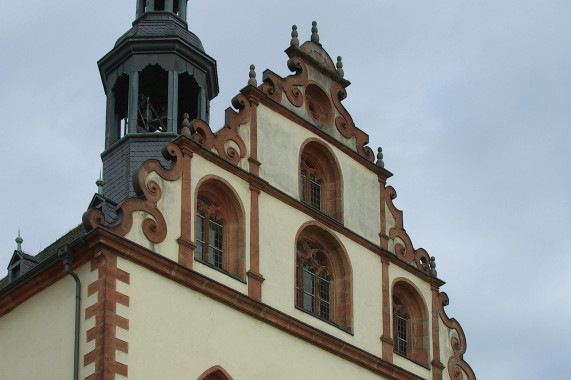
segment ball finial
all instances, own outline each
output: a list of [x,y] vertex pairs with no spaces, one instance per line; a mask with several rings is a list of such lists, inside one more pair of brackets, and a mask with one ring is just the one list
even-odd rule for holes
[[342,57],[340,56],[338,56],[336,66],[337,70],[336,70],[338,75],[342,77],[344,76],[344,72],[343,68]]
[[380,147],[378,147],[378,149],[376,165],[380,167],[384,167],[383,157],[382,148]]
[[319,43],[319,37],[318,32],[317,23],[318,22],[314,21],[312,23],[311,33],[312,31],[311,38],[311,42],[314,42]]
[[250,67],[248,85],[250,85],[256,87],[257,87],[257,82],[256,78],[255,65],[251,63]]
[[297,27],[296,25],[292,25],[292,29],[291,36],[290,45],[293,46],[299,47],[299,43]]
[[181,130],[181,134],[187,136],[187,137],[191,137],[190,123],[189,119],[189,115],[188,113],[184,113],[183,116],[182,126]]
[[17,251],[21,251],[22,250],[21,245],[23,242],[23,240],[21,236],[20,235],[20,229],[18,229],[18,235],[16,239],[15,240],[17,244]]

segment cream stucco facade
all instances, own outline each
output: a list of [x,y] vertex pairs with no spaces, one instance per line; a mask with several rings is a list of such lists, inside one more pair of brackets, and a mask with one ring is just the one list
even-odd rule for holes
[[[310,40],[300,45],[295,28],[287,55],[292,75],[283,78],[267,70],[259,84],[252,69],[248,85],[237,95],[222,130],[213,132],[207,122],[207,101],[218,93],[214,64],[186,29],[185,0],[168,0],[164,3],[138,2],[138,16],[121,56],[123,39],[100,63],[108,100],[104,167],[109,183],[93,200],[83,218],[83,227],[40,255],[43,261],[24,274],[14,271],[0,286],[0,380],[40,378],[69,378],[72,366],[76,378],[95,379],[432,379],[476,379],[463,357],[467,345],[461,326],[443,312],[448,297],[438,289],[445,283],[437,277],[434,261],[424,249],[415,249],[402,223],[402,212],[392,204],[397,192],[387,183],[392,175],[368,145],[368,135],[356,127],[342,103],[348,84],[339,61],[335,64],[313,33]],[[187,65],[199,67],[181,74],[172,54],[153,56],[153,65],[128,73],[123,61],[147,54],[147,45],[145,23],[181,28],[177,35],[188,48]],[[170,116],[153,118],[135,109],[155,96]],[[154,36],[158,51],[171,48],[169,36]],[[80,304],[75,303],[73,274],[81,282]],[[151,74],[169,81],[162,88],[147,77]],[[121,116],[128,119],[124,136],[117,128]],[[174,110],[180,105],[192,110],[191,115]],[[161,140],[162,132],[172,133],[172,141]],[[164,148],[166,160],[160,161],[159,148]],[[77,322],[73,313],[76,304],[80,310]]]

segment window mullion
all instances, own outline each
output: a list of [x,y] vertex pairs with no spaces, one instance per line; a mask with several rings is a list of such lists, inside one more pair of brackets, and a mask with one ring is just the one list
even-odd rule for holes
[[210,230],[209,226],[210,222],[210,216],[208,212],[205,212],[204,218],[203,229],[204,239],[204,243],[202,259],[203,261],[208,262],[209,255],[210,249],[209,239],[211,238],[209,236]]

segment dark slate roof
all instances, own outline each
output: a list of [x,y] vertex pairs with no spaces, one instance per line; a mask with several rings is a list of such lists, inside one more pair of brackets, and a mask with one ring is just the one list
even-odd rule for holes
[[[64,245],[71,242],[85,233],[85,230],[82,223],[65,234],[50,245],[34,256],[29,256],[34,260],[39,263],[57,253],[58,249]],[[0,280],[0,290],[8,284],[8,275]]]
[[173,15],[158,13],[150,13],[145,15],[134,23],[132,28],[117,40],[115,46],[117,47],[128,39],[140,39],[155,38],[176,37],[181,39],[203,53],[204,49],[200,40],[196,35],[188,30],[186,24]]
[[[40,260],[35,256],[29,254],[23,251],[19,251],[15,250],[14,253],[14,254],[18,256],[22,259],[28,260],[34,262],[34,263],[38,263]],[[12,265],[15,260],[15,256],[13,254],[12,259],[9,264],[9,266]]]

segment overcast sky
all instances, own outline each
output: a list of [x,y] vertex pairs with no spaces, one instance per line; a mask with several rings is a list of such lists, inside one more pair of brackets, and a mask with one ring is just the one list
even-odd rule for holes
[[[458,320],[466,332],[468,347],[465,358],[480,379],[569,379],[571,352],[571,201],[571,1],[357,1],[355,5],[345,1],[191,0],[188,7],[190,29],[200,37],[208,54],[217,60],[221,94],[211,104],[211,128],[218,129],[232,97],[247,83],[250,63],[255,64],[259,83],[266,67],[283,76],[289,74],[283,50],[289,46],[291,25],[298,24],[300,42],[309,39],[312,19],[317,21],[321,43],[332,57],[343,56],[345,78],[352,82],[344,103],[358,127],[369,134],[371,148],[383,147],[385,167],[395,174],[388,181],[399,193],[394,205],[404,211],[404,223],[416,249],[422,247],[437,258],[438,276],[448,283],[441,288],[451,297],[447,313]],[[33,255],[79,223],[96,189],[104,141],[105,97],[96,63],[130,27],[135,14],[135,0],[59,1],[1,1],[0,6],[0,154],[3,181],[0,199],[0,277],[5,275],[20,227],[25,251]]]

